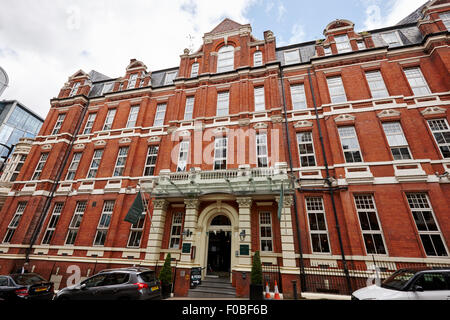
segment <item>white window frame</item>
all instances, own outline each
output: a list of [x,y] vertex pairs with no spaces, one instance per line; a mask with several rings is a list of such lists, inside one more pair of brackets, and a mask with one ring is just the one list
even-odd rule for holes
[[[387,255],[388,253],[386,244],[381,224],[379,218],[375,202],[373,195],[369,194],[357,194],[359,195],[354,195],[354,199],[356,211],[357,214],[363,241],[365,246],[365,250],[367,255]],[[368,252],[368,246],[365,236],[370,236],[375,252]],[[384,253],[376,245],[374,236],[380,236],[383,246]],[[363,229],[363,225],[361,219],[361,215],[365,215],[368,224],[369,229]],[[369,218],[369,214],[375,215],[377,226],[371,224],[373,221]]]
[[135,106],[131,106],[128,119],[127,121],[126,128],[132,128],[136,126],[136,123],[140,109],[140,106],[138,105],[133,105]]
[[258,50],[259,51],[255,51],[253,55],[253,66],[255,67],[262,66],[263,64],[263,59],[262,52]]
[[192,120],[193,118],[193,114],[195,101],[195,97],[193,96],[189,96],[191,97],[186,97],[185,110],[184,116],[184,120]]
[[381,34],[381,36],[384,42],[390,47],[395,46],[399,46],[403,45],[403,44],[399,35],[397,31],[395,29],[394,31],[386,32]]
[[41,153],[40,158],[37,164],[31,180],[39,180],[39,179],[44,167],[49,155],[48,151],[47,153]]
[[[450,127],[446,118],[441,118],[439,119],[432,119],[427,121],[429,128],[433,135],[435,141],[440,151],[443,158],[446,159],[450,158],[450,141],[448,137],[450,137]],[[447,157],[444,152],[448,153]],[[445,142],[439,142],[440,140]],[[443,151],[444,148],[447,151]]]
[[217,97],[217,103],[216,116],[228,116],[229,114],[229,91],[226,91],[222,92],[218,92]]
[[265,93],[264,86],[260,86],[258,87],[254,87],[254,110],[255,112],[259,111],[263,111],[266,109],[265,106]]
[[18,203],[15,213],[9,224],[3,240],[3,243],[10,243],[11,240],[17,228],[25,210],[27,205],[27,202],[22,202],[22,201]]
[[407,68],[403,69],[405,75],[412,91],[414,96],[418,96],[429,95],[431,94],[431,91],[425,78],[424,77],[420,67],[414,67],[412,68]]
[[106,130],[110,130],[112,129],[112,125],[116,114],[117,109],[113,108],[115,109],[108,109],[107,116],[106,116],[103,128],[104,132]]
[[86,178],[88,179],[95,178],[98,172],[100,165],[104,149],[95,149],[93,155],[88,173]]
[[77,236],[82,220],[85,211],[87,207],[87,201],[77,201],[75,210],[70,223],[68,227],[67,235],[66,236],[65,245],[72,246],[74,245],[76,240]]
[[[156,167],[156,163],[158,155],[159,150],[159,146],[152,146],[152,145],[148,147],[146,161],[144,169],[144,173],[143,176],[154,176],[155,171]],[[150,174],[147,173],[152,173]]]
[[328,77],[327,79],[327,83],[329,91],[331,103],[334,104],[344,103],[347,102],[347,98],[344,85],[343,84],[342,77],[340,76],[337,76],[333,77]]
[[58,117],[54,127],[52,131],[52,135],[54,135],[58,134],[61,128],[65,118],[66,114],[64,113],[62,114],[58,114]]
[[26,160],[27,156],[23,154],[17,154],[17,162],[14,167],[14,171],[13,169],[10,177],[8,181],[12,182],[16,181],[21,169],[23,166]]
[[169,249],[179,249],[180,247],[181,241],[181,237],[183,221],[183,213],[181,212],[174,212],[172,219],[171,230],[169,244]]
[[70,92],[69,97],[72,97],[76,95],[81,84],[81,82],[75,82]]
[[217,73],[225,72],[234,70],[234,47],[231,45],[221,47],[218,51],[217,68]]
[[[297,133],[297,144],[299,153],[300,167],[314,167],[318,165],[316,161],[314,144],[313,139],[313,135],[311,131],[307,131],[305,132],[301,132]],[[313,160],[313,162],[310,161]]]
[[82,156],[82,152],[75,152],[73,155],[72,160],[68,168],[68,171],[66,176],[66,180],[74,180],[75,178],[76,172],[78,168]]
[[[216,137],[214,143],[214,157],[213,170],[226,170],[227,166],[227,148],[228,144],[227,142],[228,138],[226,137]],[[219,165],[216,169],[216,162],[219,162]],[[224,160],[224,169],[222,163]],[[225,154],[224,156],[222,155]]]
[[342,53],[351,52],[352,50],[351,44],[347,34],[343,34],[345,35],[338,35],[334,36],[334,38],[336,45],[337,51],[339,54]]
[[97,113],[89,113],[88,116],[88,118],[86,122],[85,127],[83,131],[83,134],[90,134],[97,115]]
[[[270,211],[264,211],[259,213],[259,228],[260,248],[261,252],[273,252],[273,240],[272,219],[272,215]],[[263,232],[263,228],[270,231],[270,236],[263,236],[263,233],[267,234]],[[266,244],[270,244],[270,247],[265,245]]]
[[41,242],[41,244],[45,245],[49,245],[53,237],[55,231],[64,206],[64,202],[56,202],[53,209],[52,214],[47,225],[47,227]]
[[124,147],[119,147],[118,153],[117,155],[115,167],[113,172],[113,176],[122,176],[125,167],[128,154],[129,148],[128,146],[122,146]]
[[114,86],[114,82],[108,82],[103,85],[101,96],[102,95],[103,95],[112,91]]
[[386,87],[384,80],[380,71],[376,70],[377,71],[369,71],[365,73],[366,79],[368,83],[372,98],[375,99],[385,98],[389,96],[389,93]]
[[[343,151],[344,157],[346,163],[359,163],[364,161],[363,159],[361,150],[358,138],[355,127],[353,126],[344,126],[342,127],[338,127],[338,131],[340,139],[341,145]],[[345,140],[352,140],[352,144],[356,146],[358,147],[349,148],[344,147],[348,144],[344,144]],[[354,156],[355,152],[358,152],[360,157],[361,161],[357,161]],[[348,161],[347,156],[346,158],[346,153],[350,153],[351,155],[352,161]]]
[[179,154],[177,166],[177,172],[182,172],[186,171],[189,155],[190,141],[188,140],[182,140],[179,145]]
[[[131,225],[130,228],[129,239],[128,237],[127,246],[129,248],[139,248],[141,244],[142,237],[145,223],[146,214],[147,213],[143,212],[136,223]],[[136,243],[137,241],[137,245],[131,245]]]
[[164,83],[164,85],[172,85],[174,80],[177,76],[178,71],[169,71],[171,72],[166,72]]
[[295,85],[291,85],[290,88],[291,94],[292,106],[293,110],[302,110],[307,109],[307,104],[305,91],[304,84],[297,84]]
[[257,134],[256,135],[256,146],[257,164],[258,168],[267,168],[269,165],[268,151],[268,147],[267,134],[265,133],[259,133]]
[[200,63],[196,62],[192,64],[191,68],[191,72],[190,76],[191,78],[196,77],[198,76],[199,72],[199,64]]
[[331,46],[325,46],[323,47],[324,51],[324,55],[327,56],[332,55],[332,51]]
[[300,55],[300,53],[298,49],[294,49],[292,50],[284,51],[283,53],[284,55],[285,65],[299,63],[301,62]]
[[163,104],[158,104],[157,107],[154,120],[153,126],[156,127],[160,127],[164,125],[165,116],[167,107],[167,104],[165,103],[161,103]]
[[127,87],[127,89],[131,89],[136,87],[137,80],[138,76],[138,73],[135,73],[130,75]]
[[361,41],[357,41],[357,44],[358,50],[363,50],[367,48],[365,42],[360,40]]
[[[311,251],[315,254],[331,254],[331,244],[329,240],[328,228],[325,210],[322,197],[313,197],[309,196],[305,198],[305,206],[308,218],[308,226],[310,235],[311,247]],[[316,234],[318,242],[319,250],[315,250],[314,239]],[[322,215],[323,223],[325,228],[321,228],[318,217],[320,215]],[[323,248],[323,237],[325,237],[328,248]],[[316,229],[313,229],[313,225],[311,224],[312,218],[314,218]]]
[[448,12],[443,12],[439,14],[439,17],[449,32],[450,30],[450,11],[446,11]]
[[[440,227],[438,223],[429,199],[428,194],[419,192],[417,193],[406,193],[407,202],[418,232],[421,243],[425,253],[429,257],[441,257],[436,254],[432,255],[427,252],[422,239],[422,236],[428,236],[433,246],[435,253],[437,253],[435,243],[431,240],[433,236],[439,236],[441,242],[446,252],[446,255],[440,255],[443,256],[448,256],[449,252],[443,237]],[[419,226],[415,217],[416,216],[422,219],[423,223],[427,230],[419,230]],[[430,218],[433,218],[433,223],[437,230],[430,230],[431,223]],[[424,212],[428,212],[430,214],[427,220],[423,214]],[[414,196],[414,200],[412,196]],[[418,216],[420,213],[420,217]]]
[[407,160],[412,159],[412,157],[407,140],[402,129],[401,123],[398,121],[393,122],[383,122],[382,125],[389,146],[394,160]]
[[105,200],[104,203],[101,216],[100,217],[97,228],[96,234],[94,238],[93,246],[104,246],[104,245],[108,231],[110,225],[115,204],[115,200]]

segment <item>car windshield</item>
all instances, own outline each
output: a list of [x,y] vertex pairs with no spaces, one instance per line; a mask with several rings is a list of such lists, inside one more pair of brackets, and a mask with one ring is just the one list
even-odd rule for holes
[[16,274],[11,276],[15,282],[16,283],[20,285],[31,285],[38,284],[44,282],[46,282],[47,281],[40,276],[36,274]]
[[154,281],[156,277],[155,276],[155,272],[153,271],[148,271],[139,274],[140,278],[145,282],[150,282]]
[[396,290],[402,290],[408,281],[414,276],[417,271],[411,270],[399,270],[382,282],[381,287]]

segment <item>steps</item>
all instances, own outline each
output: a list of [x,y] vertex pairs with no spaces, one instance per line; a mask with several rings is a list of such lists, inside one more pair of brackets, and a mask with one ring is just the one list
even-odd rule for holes
[[188,293],[188,297],[199,298],[236,298],[236,293],[235,288],[233,288],[228,278],[221,278],[214,276],[209,276],[207,275],[202,281],[200,285],[195,288],[190,289]]

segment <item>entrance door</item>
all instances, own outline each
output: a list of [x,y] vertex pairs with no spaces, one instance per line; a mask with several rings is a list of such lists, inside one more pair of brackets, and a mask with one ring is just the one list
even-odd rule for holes
[[208,254],[207,267],[208,273],[222,277],[229,277],[231,262],[231,224],[228,218],[222,215],[221,215],[214,218],[209,229]]

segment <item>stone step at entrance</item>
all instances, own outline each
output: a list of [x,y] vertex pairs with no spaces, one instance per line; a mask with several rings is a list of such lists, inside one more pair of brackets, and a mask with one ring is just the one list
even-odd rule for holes
[[203,298],[236,298],[236,291],[234,287],[233,288],[228,278],[224,278],[216,276],[207,275],[202,281],[202,283],[195,288],[190,289],[188,293],[188,297]]

